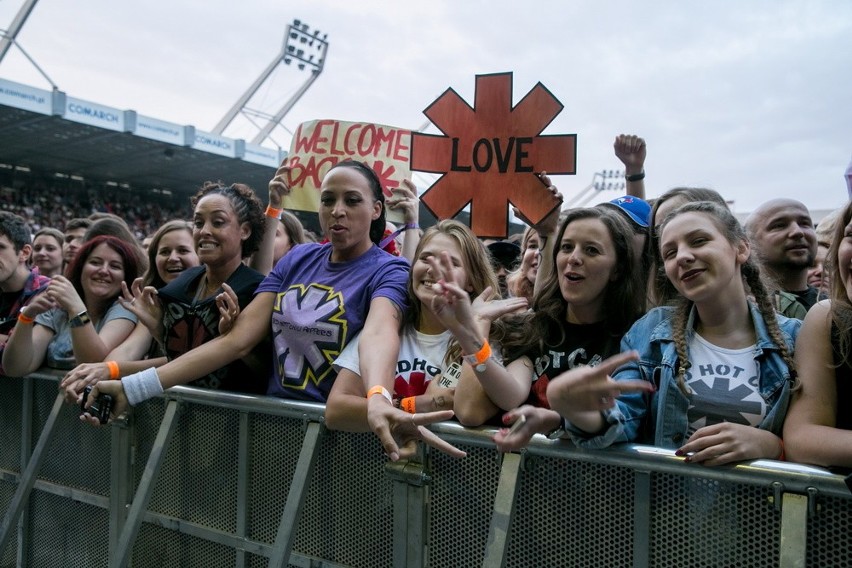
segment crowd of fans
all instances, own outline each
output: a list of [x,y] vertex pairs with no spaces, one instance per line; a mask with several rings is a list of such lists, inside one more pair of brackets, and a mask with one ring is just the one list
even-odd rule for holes
[[[627,195],[594,207],[561,211],[561,195],[542,172],[554,212],[513,241],[482,242],[461,222],[445,220],[423,232],[418,225],[417,190],[408,184],[386,201],[377,174],[359,161],[343,161],[325,174],[320,195],[321,242],[311,242],[294,216],[279,207],[288,190],[288,168],[283,165],[269,183],[266,210],[256,193],[244,185],[204,184],[186,212],[169,199],[149,200],[119,188],[4,187],[0,209],[2,372],[19,377],[43,366],[69,370],[61,384],[68,400],[79,404],[85,386],[93,386],[88,406],[107,393],[115,400],[111,416],[83,415],[97,425],[179,383],[326,403],[328,427],[376,433],[390,460],[410,456],[420,440],[460,458],[464,454],[424,426],[453,418],[468,426],[500,425],[493,442],[503,451],[522,449],[536,433],[597,449],[621,442],[642,442],[673,449],[687,461],[713,466],[760,458],[789,459],[826,466],[852,468],[852,427],[841,411],[852,393],[852,204],[845,205],[816,228],[804,203],[778,198],[760,205],[742,226],[729,210],[723,195],[709,188],[678,187],[645,202],[645,141],[634,135],[615,139],[614,152],[625,166]],[[386,208],[400,211],[405,219],[398,228],[385,221]]]
[[169,194],[134,191],[114,185],[101,185],[30,175],[11,179],[8,174],[0,176],[0,211],[6,211],[21,216],[34,234],[45,227],[64,231],[67,220],[75,218],[83,218],[95,213],[112,213],[126,221],[132,233],[139,239],[152,234],[164,223],[172,219],[188,219],[192,215],[188,198]]

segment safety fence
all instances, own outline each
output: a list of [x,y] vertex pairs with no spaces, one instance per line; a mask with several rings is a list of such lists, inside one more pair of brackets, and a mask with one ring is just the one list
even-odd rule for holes
[[179,387],[137,408],[126,422],[99,429],[80,423],[77,409],[57,397],[57,375],[38,373],[24,379],[0,378],[0,440],[0,567],[299,567],[634,566],[852,566],[852,497],[842,477],[817,468],[764,460],[729,467],[709,468],[684,462],[669,451],[635,445],[600,451],[583,451],[566,442],[537,437],[526,452],[501,454],[493,447],[491,429],[466,429],[455,423],[437,424],[432,430],[469,452],[464,460],[425,450],[419,461],[388,463],[374,435],[326,431],[321,405]]

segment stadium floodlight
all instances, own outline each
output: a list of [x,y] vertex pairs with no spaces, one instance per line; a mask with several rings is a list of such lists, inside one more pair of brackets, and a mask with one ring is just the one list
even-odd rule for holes
[[[323,69],[329,45],[327,32],[320,38],[319,30],[311,32],[308,24],[298,19],[294,19],[292,24],[288,25],[281,51],[248,89],[231,108],[213,129],[213,133],[221,135],[239,113],[249,111],[254,117],[260,114],[245,107],[249,101],[269,78],[275,69],[281,64],[289,65],[295,60],[299,71],[308,69],[310,74],[301,87],[288,99],[277,113],[269,118],[266,124],[251,142],[253,144],[261,144],[270,134],[319,76]],[[300,46],[305,44],[312,46],[317,43],[318,56],[306,55],[305,49]]]

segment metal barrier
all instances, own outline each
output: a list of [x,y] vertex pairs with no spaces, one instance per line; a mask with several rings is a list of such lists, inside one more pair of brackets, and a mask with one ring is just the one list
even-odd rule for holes
[[22,380],[0,377],[0,512],[0,567],[281,567],[636,566],[852,566],[852,498],[841,477],[818,468],[762,460],[732,467],[710,468],[685,463],[670,452],[640,445],[588,452],[538,436],[524,453],[502,455],[493,448],[491,429],[466,429],[455,423],[438,424],[432,429],[470,453],[464,460],[425,451],[422,462],[387,463],[374,436],[325,431],[321,405],[179,387],[137,408],[128,422],[97,430],[76,420],[77,410],[57,399],[56,375],[40,372]]

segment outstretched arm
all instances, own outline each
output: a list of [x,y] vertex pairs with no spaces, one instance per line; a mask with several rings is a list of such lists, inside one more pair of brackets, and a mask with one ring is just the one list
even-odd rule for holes
[[[157,369],[151,369],[125,377],[122,381],[101,381],[93,387],[89,401],[93,401],[100,392],[112,395],[115,400],[112,417],[120,416],[127,408],[128,404],[136,404],[159,393],[170,387],[187,383],[204,376],[238,359],[245,357],[269,332],[270,321],[276,294],[270,292],[258,293],[237,319],[230,333],[216,338],[195,348]],[[97,426],[97,419],[91,418],[89,422]]]
[[368,393],[367,406],[367,419],[370,429],[378,436],[387,456],[393,461],[410,455],[411,447],[405,448],[406,444],[416,439],[420,439],[442,451],[456,457],[462,457],[466,454],[439,438],[423,426],[431,423],[450,419],[454,414],[450,411],[410,414],[393,406],[390,394],[393,390],[393,383],[400,342],[399,334],[401,315],[399,308],[387,298],[379,297],[372,300],[368,316],[361,334],[359,354],[364,390]]
[[601,432],[606,424],[602,411],[616,406],[616,399],[623,394],[638,392],[653,392],[654,385],[644,380],[615,380],[610,376],[622,365],[638,359],[638,353],[633,350],[611,356],[595,367],[585,366],[569,370],[553,378],[549,383],[547,389],[547,398],[552,408],[579,429],[590,434]]

